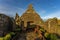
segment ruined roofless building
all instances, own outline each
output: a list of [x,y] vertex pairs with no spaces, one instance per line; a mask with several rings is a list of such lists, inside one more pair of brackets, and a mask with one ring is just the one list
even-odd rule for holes
[[27,22],[31,22],[31,26],[33,24],[38,25],[42,24],[42,20],[40,16],[37,14],[32,5],[31,3],[28,7],[29,8],[25,11],[26,12],[22,14],[24,15],[21,16],[22,21],[24,21],[24,27],[27,27]]
[[25,28],[26,26],[27,28],[27,25],[30,21],[30,25],[34,25],[32,24],[41,26],[43,21],[42,21],[41,17],[37,14],[32,5],[33,4],[30,4],[27,9],[23,14],[21,17],[18,18],[22,20],[19,21],[22,21]]

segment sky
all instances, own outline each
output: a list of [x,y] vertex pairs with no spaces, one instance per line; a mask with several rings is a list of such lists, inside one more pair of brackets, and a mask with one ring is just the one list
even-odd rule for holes
[[35,9],[35,11],[39,14],[42,19],[46,19],[56,17],[60,19],[60,0],[0,0],[0,13],[5,14],[12,17],[15,17],[15,14],[18,13],[20,17],[24,12],[25,12],[28,7],[29,4],[32,4],[34,9]]

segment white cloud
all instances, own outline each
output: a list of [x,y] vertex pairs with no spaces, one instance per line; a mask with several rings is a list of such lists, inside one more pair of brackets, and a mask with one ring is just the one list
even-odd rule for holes
[[12,16],[15,16],[16,12],[19,14],[23,14],[21,13],[25,10],[24,9],[16,7],[8,7],[7,5],[7,7],[3,5],[0,5],[0,13],[6,14],[6,15],[14,17]]
[[52,18],[56,17],[60,19],[60,11],[55,11],[57,12],[50,13],[47,15],[41,18],[45,19]]
[[46,13],[46,11],[44,10],[42,10],[41,13]]

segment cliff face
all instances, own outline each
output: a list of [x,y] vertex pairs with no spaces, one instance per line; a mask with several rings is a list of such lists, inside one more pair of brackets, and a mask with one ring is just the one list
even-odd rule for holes
[[0,14],[0,36],[4,36],[5,35],[12,30],[12,20],[10,19],[11,18],[3,14]]

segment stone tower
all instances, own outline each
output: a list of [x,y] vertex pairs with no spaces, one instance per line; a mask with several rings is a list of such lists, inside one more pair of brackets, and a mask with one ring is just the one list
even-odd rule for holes
[[34,25],[33,24],[37,25],[41,25],[42,24],[42,20],[40,16],[37,14],[32,5],[33,4],[30,4],[25,12],[25,14],[24,12],[22,16],[21,17],[22,21],[24,21],[24,27],[27,27],[27,24],[29,21],[30,25]]

